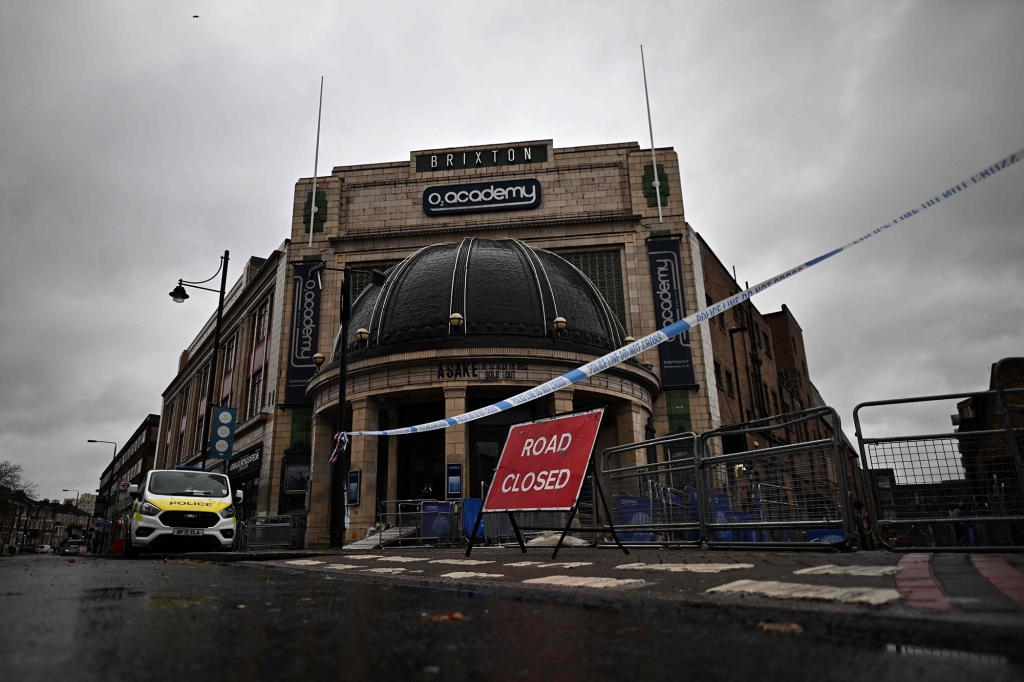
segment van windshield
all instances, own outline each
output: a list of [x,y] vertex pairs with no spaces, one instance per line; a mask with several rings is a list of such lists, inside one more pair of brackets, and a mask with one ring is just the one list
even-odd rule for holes
[[165,471],[152,474],[149,486],[149,492],[158,495],[190,496],[197,497],[215,497],[220,498],[228,496],[228,490],[226,478],[222,475],[199,472],[175,471]]

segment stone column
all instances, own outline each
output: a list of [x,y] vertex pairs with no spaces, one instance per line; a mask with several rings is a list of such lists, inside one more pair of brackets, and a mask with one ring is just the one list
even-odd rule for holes
[[548,412],[550,416],[573,411],[573,389],[562,389],[554,392],[549,402],[548,408]]
[[[625,402],[616,405],[616,415],[619,445],[624,445],[629,443],[640,442],[644,440],[645,429],[648,413],[640,404],[632,402]],[[646,453],[642,450],[621,452],[619,466],[624,467],[647,464]]]
[[304,546],[308,549],[317,549],[329,547],[330,542],[329,522],[330,512],[331,467],[329,461],[333,450],[334,416],[322,414],[313,416],[312,435],[312,450],[310,480],[309,508]]
[[[397,499],[398,474],[397,469],[398,442],[399,436],[392,436],[388,438],[388,464],[387,499],[392,500]],[[384,407],[388,412],[390,428],[394,428],[398,427],[399,421],[399,410],[394,404],[389,404]]]
[[[445,429],[445,455],[446,465],[457,463],[462,464],[462,493],[464,497],[468,497],[470,493],[467,489],[469,481],[468,432],[468,425],[462,424]],[[466,388],[462,386],[444,387],[445,405],[445,417],[451,417],[466,413]],[[445,491],[436,491],[443,494],[442,499],[447,498],[447,469],[444,480]]]
[[[351,470],[361,470],[360,504],[349,508],[350,521],[346,541],[362,539],[375,522],[376,504],[377,436],[359,436],[353,438],[350,448],[351,458]],[[377,430],[379,405],[375,398],[364,398],[352,401],[352,431]]]

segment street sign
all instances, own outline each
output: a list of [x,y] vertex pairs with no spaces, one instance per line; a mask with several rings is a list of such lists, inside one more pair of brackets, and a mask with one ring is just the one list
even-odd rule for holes
[[125,481],[121,482],[119,487],[122,492],[127,492],[129,489],[131,484],[130,481]]
[[515,425],[510,430],[483,507],[483,512],[499,512],[545,510],[559,511],[570,510],[575,505],[580,492],[596,440],[604,409],[604,408]]
[[237,408],[223,407],[218,406],[213,409],[213,431],[210,442],[210,459],[231,460],[237,415]]

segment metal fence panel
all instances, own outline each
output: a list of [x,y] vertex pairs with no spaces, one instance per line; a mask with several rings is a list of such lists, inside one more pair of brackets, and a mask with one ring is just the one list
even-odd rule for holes
[[249,550],[272,549],[301,549],[304,545],[305,518],[297,516],[282,515],[280,516],[256,516],[249,519],[245,526],[245,549]]
[[[855,408],[854,415],[862,461],[869,474],[872,518],[879,542],[888,549],[911,550],[1003,550],[1024,548],[1024,470],[1019,459],[1024,445],[1024,429],[1013,422],[1016,417],[1007,408],[1006,394],[1022,394],[1022,389],[1003,391],[996,390],[862,403]],[[966,399],[965,411],[971,411],[971,403],[1002,408],[992,414],[1005,420],[1002,424],[988,423],[994,427],[967,431],[962,423],[958,432],[877,438],[865,436],[861,426],[861,411],[948,401]]]
[[700,540],[700,512],[697,469],[697,436],[691,432],[607,449],[601,455],[601,480],[617,535],[622,542],[630,544],[698,544]]
[[[848,548],[854,545],[845,464],[842,454],[842,434],[839,416],[831,407],[821,407],[711,431],[701,435],[700,470],[703,539],[709,546],[756,544],[760,546],[814,547],[827,545]],[[802,442],[784,442],[800,432],[800,425],[814,420],[823,421],[831,425],[832,437]],[[767,443],[769,447],[726,454],[711,454],[725,449],[723,439],[752,436]]]
[[380,513],[381,527],[378,535],[383,547],[384,543],[401,545],[416,544],[451,545],[458,543],[463,537],[462,527],[461,504],[457,501],[422,500],[386,500],[380,502]]

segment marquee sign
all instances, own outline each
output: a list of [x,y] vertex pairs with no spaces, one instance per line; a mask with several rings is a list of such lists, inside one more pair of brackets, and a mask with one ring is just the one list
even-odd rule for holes
[[416,172],[421,173],[472,168],[491,167],[548,162],[547,144],[501,147],[482,150],[468,150],[416,155]]
[[506,210],[517,210],[535,208],[541,204],[541,184],[535,179],[513,180],[429,187],[423,192],[423,207],[426,214],[432,216]]
[[307,382],[315,375],[317,368],[312,357],[317,351],[321,289],[319,280],[315,273],[311,274],[310,269],[315,262],[295,264],[293,278],[292,319],[284,401],[284,405],[307,405],[305,391]]
[[[657,320],[657,327],[661,329],[672,325],[686,317],[685,306],[683,299],[683,273],[678,240],[650,240],[648,244],[652,290]],[[685,331],[658,346],[662,384],[663,388],[693,388],[696,384],[689,333]]]

